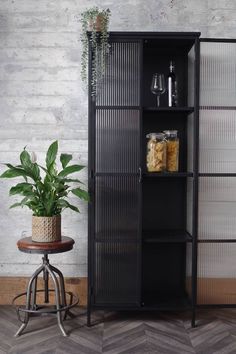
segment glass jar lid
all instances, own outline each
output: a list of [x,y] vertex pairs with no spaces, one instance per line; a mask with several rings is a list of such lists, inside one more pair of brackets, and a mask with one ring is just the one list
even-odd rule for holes
[[150,133],[146,135],[146,138],[152,139],[163,140],[165,137],[164,133],[157,133],[153,132],[155,133]]
[[164,130],[163,132],[165,135],[165,137],[176,138],[178,133],[178,131],[176,130]]

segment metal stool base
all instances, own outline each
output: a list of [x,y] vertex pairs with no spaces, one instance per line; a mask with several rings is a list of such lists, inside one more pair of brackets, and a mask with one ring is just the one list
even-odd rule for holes
[[[16,333],[15,337],[19,336],[23,332],[27,325],[29,321],[30,314],[43,314],[56,313],[58,325],[63,335],[63,336],[67,336],[65,329],[62,322],[66,317],[68,315],[72,316],[70,309],[78,304],[79,300],[73,293],[65,291],[64,279],[63,275],[60,270],[50,264],[49,263],[48,255],[46,254],[42,257],[43,263],[35,272],[30,279],[27,287],[27,291],[18,295],[12,300],[13,305],[17,299],[23,296],[26,296],[26,304],[24,307],[20,306],[17,306],[17,313],[18,317],[22,324]],[[44,304],[49,303],[49,292],[55,292],[55,304],[53,309],[51,306],[38,306],[36,303],[36,296],[38,292],[44,292]],[[44,285],[44,289],[37,289],[37,284],[38,276],[43,272]],[[49,276],[53,279],[54,289],[49,289],[48,284],[49,280]],[[67,306],[66,295],[67,293],[70,297],[69,305]],[[22,319],[20,314],[22,311],[24,314],[24,318]],[[63,320],[62,320],[62,312],[64,312]]]

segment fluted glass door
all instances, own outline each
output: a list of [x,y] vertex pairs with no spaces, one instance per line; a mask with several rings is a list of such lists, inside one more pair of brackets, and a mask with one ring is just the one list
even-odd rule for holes
[[198,304],[236,304],[236,273],[235,260],[236,238],[236,122],[236,41],[214,40],[209,41],[205,40],[201,44],[200,83],[200,162],[199,169],[200,173],[199,186],[199,204],[198,271]]
[[93,280],[94,286],[94,305],[111,304],[133,306],[138,306],[140,299],[140,276],[139,272],[140,256],[140,220],[139,216],[140,194],[140,178],[139,174],[140,158],[140,95],[139,91],[140,85],[140,42],[111,42],[111,49],[108,59],[107,67],[103,78],[98,87],[95,111],[95,157],[94,161],[95,175],[94,244]]

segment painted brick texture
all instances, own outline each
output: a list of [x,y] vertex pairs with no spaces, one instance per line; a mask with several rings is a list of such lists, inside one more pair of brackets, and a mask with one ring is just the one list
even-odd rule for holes
[[[73,153],[74,161],[87,165],[88,148],[87,143],[87,95],[81,84],[80,73],[80,57],[81,53],[79,13],[95,3],[89,0],[0,0],[0,7],[0,163],[8,162],[16,163],[19,153],[25,145],[37,154],[41,163],[47,148],[53,140],[59,139],[60,152]],[[150,0],[146,1],[140,0],[116,1],[97,1],[97,6],[109,7],[112,11],[110,30],[123,31],[201,31],[203,37],[236,37],[236,2],[232,0],[198,0]],[[26,276],[32,274],[32,270],[40,263],[40,256],[21,253],[16,249],[16,241],[23,236],[29,236],[31,231],[31,212],[26,209],[7,209],[15,199],[8,197],[8,190],[13,181],[0,180],[0,276]],[[74,238],[76,242],[74,250],[64,254],[51,256],[52,261],[60,267],[66,276],[86,276],[87,268],[87,205],[79,203],[81,211],[79,215],[67,210],[63,216],[63,233]],[[87,170],[81,172],[81,179],[87,184]],[[0,173],[4,167],[0,165]]]

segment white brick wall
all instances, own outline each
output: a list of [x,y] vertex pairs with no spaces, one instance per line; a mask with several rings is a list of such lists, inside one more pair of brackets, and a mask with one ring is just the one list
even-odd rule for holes
[[[61,152],[73,153],[75,161],[87,164],[87,97],[80,80],[80,60],[81,46],[79,40],[81,27],[79,21],[80,12],[95,3],[87,0],[0,0],[0,157],[0,163],[7,162],[16,163],[19,152],[26,145],[38,154],[41,161],[49,144],[58,138]],[[227,0],[161,0],[135,0],[121,1],[101,0],[96,2],[97,6],[109,7],[112,12],[110,30],[161,31],[201,31],[203,36],[236,37],[236,2]],[[0,180],[0,275],[29,275],[40,261],[40,256],[21,253],[16,249],[16,241],[23,236],[30,235],[31,223],[30,211],[23,209],[8,209],[14,198],[7,197],[10,181]],[[60,264],[66,276],[86,276],[87,250],[87,206],[81,203],[81,215],[66,211],[63,216],[63,233],[72,237],[77,241],[74,250],[65,254],[52,256],[53,263]],[[83,171],[81,178],[86,182],[86,171]],[[4,171],[1,164],[0,172]]]

